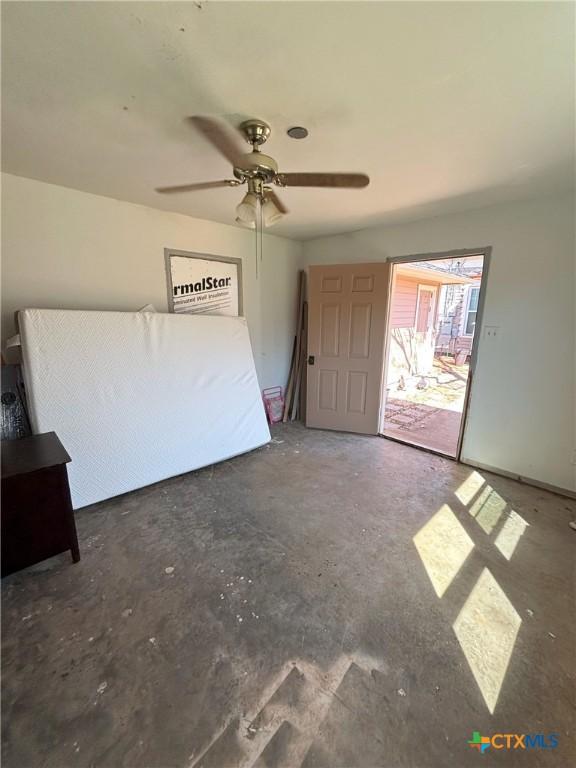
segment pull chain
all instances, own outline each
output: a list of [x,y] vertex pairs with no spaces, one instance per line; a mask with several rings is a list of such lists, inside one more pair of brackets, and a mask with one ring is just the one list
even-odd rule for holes
[[263,235],[262,231],[263,227],[262,206],[262,201],[258,195],[256,206],[256,250],[255,254],[256,264],[256,277],[258,280],[258,260],[262,261],[262,253]]
[[255,234],[255,267],[256,279],[258,279],[258,213],[259,201],[257,201],[256,208]]
[[263,211],[263,199],[261,199],[259,208],[260,214],[260,236],[259,234],[260,240],[260,260],[262,263],[263,255],[263,228],[264,224]]

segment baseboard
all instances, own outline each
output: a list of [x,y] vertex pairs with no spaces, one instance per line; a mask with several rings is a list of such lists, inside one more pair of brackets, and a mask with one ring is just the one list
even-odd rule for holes
[[576,491],[563,488],[537,480],[519,475],[515,473],[461,457],[460,462],[469,466],[487,471],[497,475],[513,479],[524,484],[543,489],[561,496],[567,497],[572,499],[576,499]]

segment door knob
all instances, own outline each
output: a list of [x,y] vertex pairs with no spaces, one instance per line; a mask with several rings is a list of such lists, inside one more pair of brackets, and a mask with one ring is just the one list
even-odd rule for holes
[[308,364],[310,365],[314,365],[315,360],[315,356],[313,355],[309,355],[308,360]]

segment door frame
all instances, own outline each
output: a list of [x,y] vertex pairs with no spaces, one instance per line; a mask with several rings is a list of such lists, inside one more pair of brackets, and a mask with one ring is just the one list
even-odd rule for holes
[[[476,248],[468,248],[439,252],[413,254],[389,258],[388,261],[391,265],[385,335],[384,361],[382,379],[379,423],[381,436],[460,462],[464,438],[470,407],[471,393],[477,362],[479,345],[483,327],[483,318],[487,283],[492,253],[492,246],[483,246]],[[471,348],[469,369],[457,445],[456,455],[452,456],[433,449],[422,447],[394,437],[388,437],[382,434],[385,410],[387,373],[389,352],[390,324],[390,318],[396,270],[393,267],[398,264],[425,261],[440,260],[472,256],[483,256],[483,266],[478,303],[476,328],[479,330],[474,335]]]

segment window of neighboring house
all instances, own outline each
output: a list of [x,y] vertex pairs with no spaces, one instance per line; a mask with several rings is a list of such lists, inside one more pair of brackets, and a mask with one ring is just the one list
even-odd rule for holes
[[480,287],[472,287],[469,292],[469,297],[468,306],[465,318],[465,335],[471,336],[474,335]]

